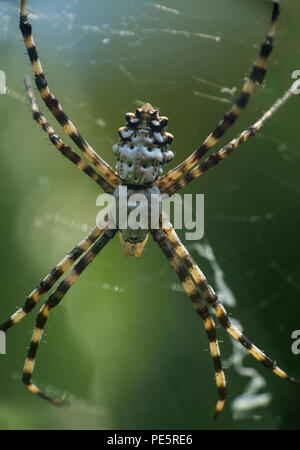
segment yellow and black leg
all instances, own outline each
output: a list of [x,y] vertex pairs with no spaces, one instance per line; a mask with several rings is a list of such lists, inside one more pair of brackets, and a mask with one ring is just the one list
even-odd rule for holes
[[242,143],[246,142],[248,138],[253,136],[260,130],[267,120],[271,118],[276,111],[283,105],[294,95],[295,89],[298,89],[300,85],[300,80],[292,83],[292,86],[286,91],[284,95],[275,102],[263,115],[263,116],[252,125],[245,130],[236,138],[232,140],[217,152],[212,154],[196,166],[189,172],[169,186],[163,192],[171,196],[190,182],[203,174],[223,160],[228,156]]
[[214,418],[220,413],[224,406],[226,394],[227,393],[225,376],[222,367],[219,347],[216,335],[216,328],[213,320],[209,313],[208,309],[201,299],[200,295],[180,258],[177,256],[171,244],[162,230],[153,230],[152,233],[154,239],[158,244],[174,269],[178,276],[182,284],[182,285],[192,302],[196,312],[203,321],[207,336],[208,337],[210,350],[213,361],[218,394],[219,398],[215,409]]
[[250,74],[243,86],[241,93],[233,106],[224,116],[215,129],[205,140],[201,146],[196,150],[183,162],[164,176],[157,180],[157,184],[160,189],[166,189],[180,177],[190,170],[220,139],[224,134],[233,124],[246,106],[253,91],[256,85],[262,83],[266,74],[267,60],[273,48],[273,44],[275,32],[275,27],[279,14],[279,0],[272,0],[273,4],[271,23],[268,33],[265,40],[261,46],[259,54]]
[[38,313],[35,326],[23,371],[22,381],[31,392],[49,401],[54,404],[59,405],[63,404],[63,402],[57,399],[51,397],[42,392],[36,385],[31,382],[32,375],[37,351],[43,334],[43,330],[51,310],[59,304],[65,295],[84,270],[94,259],[97,255],[114,236],[117,230],[113,229],[107,229],[102,235],[94,244],[74,267],[57,288],[49,297]]
[[28,96],[34,120],[36,121],[47,134],[51,143],[59,150],[59,152],[74,164],[81,170],[85,173],[93,180],[102,187],[104,191],[108,193],[113,194],[115,188],[111,185],[99,174],[85,161],[69,146],[65,145],[60,137],[56,134],[54,130],[50,125],[45,117],[41,112],[38,106],[31,84],[30,77],[26,76],[24,80],[26,89]]
[[23,36],[28,55],[33,68],[36,86],[44,102],[56,119],[86,157],[102,174],[105,177],[106,181],[112,185],[118,185],[120,181],[119,177],[113,170],[92,148],[85,140],[65,113],[55,96],[50,92],[37,51],[32,34],[32,26],[28,21],[26,7],[26,0],[21,0],[20,17],[20,29]]
[[170,222],[165,219],[162,225],[164,234],[166,238],[171,245],[178,256],[184,263],[193,279],[201,291],[203,295],[211,307],[214,308],[216,315],[220,323],[225,329],[236,341],[240,342],[245,349],[264,366],[280,377],[296,384],[300,384],[295,378],[291,377],[278,367],[277,364],[266,355],[257,347],[249,341],[249,340],[237,327],[233,325],[224,307],[220,301],[204,275],[185,247],[180,240]]
[[17,323],[35,307],[41,295],[49,291],[55,283],[72,265],[82,254],[88,250],[91,246],[101,235],[104,231],[104,229],[96,226],[89,234],[86,238],[82,240],[79,244],[75,246],[73,250],[64,257],[60,263],[56,265],[53,269],[41,282],[29,295],[26,300],[24,305],[15,312],[10,318],[0,325],[0,330],[6,332],[9,328]]

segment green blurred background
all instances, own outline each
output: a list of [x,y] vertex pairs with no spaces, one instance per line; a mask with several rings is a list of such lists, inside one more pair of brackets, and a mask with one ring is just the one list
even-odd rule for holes
[[[58,409],[29,393],[19,381],[37,310],[7,333],[7,355],[1,355],[0,429],[220,429],[299,429],[300,389],[279,379],[262,367],[250,356],[242,356],[242,366],[229,364],[233,354],[242,355],[219,325],[222,355],[228,367],[226,371],[229,393],[227,406],[216,424],[211,418],[217,396],[211,360],[203,327],[159,248],[150,239],[141,259],[125,258],[116,237],[84,273],[49,319],[38,355],[34,379],[40,386],[59,396],[66,392],[71,399],[71,407]],[[106,161],[114,165],[112,146],[118,139],[117,129],[124,124],[124,114],[149,101],[169,118],[169,131],[175,135],[172,168],[198,146],[226,112],[249,72],[268,27],[271,11],[271,1],[237,0],[164,0],[161,4],[148,0],[77,0],[42,2],[31,0],[29,4],[35,37],[50,87],[81,132]],[[291,352],[291,332],[300,328],[299,282],[300,158],[298,143],[300,97],[295,96],[274,117],[255,138],[251,139],[224,162],[187,187],[183,193],[205,193],[205,240],[215,257],[211,261],[201,256],[191,241],[186,243],[201,267],[224,300],[237,299],[228,309],[243,325],[246,335],[278,362],[289,374],[300,377],[300,357]],[[94,225],[97,212],[96,197],[100,192],[98,186],[59,154],[33,120],[25,97],[22,78],[32,70],[18,28],[18,1],[0,1],[0,69],[5,72],[8,94],[0,96],[1,150],[1,322],[14,312],[40,280]],[[277,30],[276,44],[269,63],[270,70],[262,87],[257,88],[246,111],[222,141],[226,142],[252,123],[290,86],[292,72],[300,68],[299,39],[299,0],[284,0]],[[49,121],[66,142],[70,143],[48,112]],[[238,406],[238,401],[250,391],[244,412]],[[221,87],[238,89],[234,95]]]

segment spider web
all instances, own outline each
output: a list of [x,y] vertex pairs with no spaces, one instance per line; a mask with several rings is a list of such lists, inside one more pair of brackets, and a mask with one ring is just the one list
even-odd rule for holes
[[[113,165],[111,147],[118,139],[116,131],[124,123],[124,114],[149,101],[169,118],[169,131],[175,135],[174,149],[176,157],[173,167],[199,145],[231,105],[250,70],[266,31],[271,9],[270,2],[261,0],[228,0],[225,4],[216,0],[182,2],[178,0],[159,2],[143,0],[88,2],[69,0],[62,5],[55,1],[41,7],[38,1],[28,2],[34,34],[50,85],[71,118],[90,143],[106,161]],[[299,272],[297,224],[300,193],[297,168],[300,157],[296,133],[296,97],[256,136],[225,161],[186,188],[184,193],[205,193],[205,236],[203,240],[186,244],[226,307],[247,329],[245,335],[259,336],[258,346],[268,348],[284,370],[296,371],[296,358],[290,351],[292,331],[299,327],[295,302],[299,294]],[[3,57],[1,91],[8,117],[4,139],[3,172],[18,184],[13,194],[15,208],[3,204],[10,216],[8,228],[12,244],[19,251],[20,267],[30,258],[35,277],[41,277],[94,226],[96,191],[95,187],[60,158],[32,123],[21,82],[22,76],[31,70],[23,52],[16,23],[18,1],[0,1],[0,44]],[[238,386],[228,400],[236,427],[247,426],[290,427],[293,423],[292,390],[272,409],[276,387],[282,385],[254,362],[240,346],[233,342],[225,346],[224,364],[229,368],[227,378],[233,377]],[[300,7],[295,0],[284,2],[269,71],[264,86],[257,88],[246,110],[221,142],[225,143],[255,121],[290,85],[292,72],[300,68],[299,51],[295,43],[300,36],[294,18]],[[87,290],[86,298],[96,291],[124,303],[133,295],[126,266],[122,275],[116,267],[116,261],[121,261],[120,249],[114,241],[110,255],[106,250],[99,279],[95,268],[84,278],[75,297]],[[181,286],[167,265],[159,267],[151,255],[154,245],[145,251],[141,271],[136,266],[134,282],[138,295],[150,291],[157,279],[160,284],[161,299],[168,298],[171,303],[155,303],[167,316],[173,299],[184,304]],[[78,412],[95,416],[96,426],[116,426],[105,396],[97,382],[101,369],[96,364],[85,398],[95,398],[95,404],[61,388],[47,387],[59,396],[66,395],[73,401],[73,420]],[[62,307],[69,331],[75,335],[79,320],[72,307],[72,292]],[[74,343],[95,359],[96,350],[86,337],[75,336]],[[171,392],[170,397],[181,425],[187,426],[176,396]],[[16,282],[16,292],[27,293],[29,274]],[[65,141],[70,142],[48,114],[50,122]],[[63,347],[52,349],[62,361],[66,352]],[[16,134],[16,123],[20,123],[21,139]],[[24,161],[29,163],[28,176],[24,170]],[[222,340],[230,340],[217,328]],[[8,150],[18,148],[18,156]],[[207,347],[203,333],[201,345]],[[47,378],[45,370],[40,384]],[[85,318],[91,310],[81,313]],[[15,367],[10,376],[15,377]]]

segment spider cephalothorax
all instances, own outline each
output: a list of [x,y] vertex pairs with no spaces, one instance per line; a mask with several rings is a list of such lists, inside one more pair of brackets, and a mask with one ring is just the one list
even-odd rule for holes
[[[136,185],[123,185],[118,186],[115,191],[114,195],[116,202],[116,225],[120,232],[120,240],[123,250],[125,256],[134,256],[138,257],[142,255],[143,250],[148,238],[148,232],[159,227],[159,218],[162,212],[162,197],[159,189],[156,184],[148,186]],[[120,214],[120,210],[124,211]]]
[[148,185],[154,183],[162,173],[164,165],[170,161],[173,157],[173,153],[168,149],[173,139],[173,135],[165,131],[168,123],[168,118],[158,116],[158,111],[154,110],[151,104],[147,103],[141,108],[137,109],[135,114],[131,113],[126,114],[127,125],[119,129],[120,142],[114,145],[113,149],[117,159],[116,169],[122,181],[128,184],[141,185]]

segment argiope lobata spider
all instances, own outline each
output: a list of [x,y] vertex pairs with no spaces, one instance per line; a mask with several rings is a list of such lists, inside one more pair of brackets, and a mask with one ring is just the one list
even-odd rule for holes
[[[36,86],[46,105],[60,124],[89,162],[84,160],[60,139],[41,113],[36,102],[29,79],[24,79],[34,118],[46,132],[50,140],[61,153],[101,186],[104,191],[118,197],[119,185],[125,185],[135,192],[145,192],[148,196],[152,192],[173,194],[225,158],[239,145],[255,134],[274,113],[283,104],[293,95],[292,87],[253,125],[246,129],[235,139],[215,153],[202,160],[206,153],[212,148],[235,121],[248,102],[250,96],[256,85],[262,83],[266,73],[266,61],[272,50],[276,23],[279,13],[279,0],[274,0],[270,27],[267,36],[260,49],[258,58],[235,103],[202,145],[183,162],[165,175],[161,175],[163,166],[171,160],[173,155],[169,149],[173,136],[165,130],[169,119],[159,116],[149,103],[136,110],[135,114],[127,113],[126,118],[127,124],[119,130],[120,142],[113,147],[117,158],[116,172],[95,152],[79,133],[62,109],[61,105],[50,91],[37,53],[32,34],[32,28],[28,21],[26,11],[26,0],[21,0],[20,27],[28,54],[33,68]],[[216,405],[215,416],[223,409],[226,395],[226,385],[216,333],[214,321],[200,294],[214,310],[220,323],[231,336],[240,343],[261,363],[280,377],[299,384],[295,379],[289,376],[258,348],[249,341],[232,323],[225,309],[194,260],[180,240],[170,222],[161,215],[159,229],[149,229],[144,233],[138,233],[130,229],[120,229],[120,239],[125,255],[140,256],[146,243],[147,238],[150,233],[162,250],[177,274],[198,315],[202,320],[208,337],[210,350],[214,365],[219,400]],[[31,341],[23,372],[22,380],[30,391],[59,406],[61,402],[44,394],[31,380],[37,351],[47,319],[52,308],[57,306],[82,272],[103,248],[114,236],[117,230],[104,226],[97,226],[68,254],[58,264],[28,296],[24,305],[0,326],[0,330],[5,331],[18,322],[35,307],[41,295],[49,291],[60,277],[72,268],[40,309]]]

